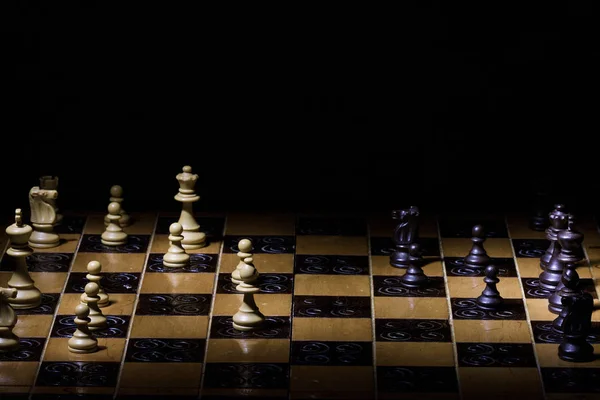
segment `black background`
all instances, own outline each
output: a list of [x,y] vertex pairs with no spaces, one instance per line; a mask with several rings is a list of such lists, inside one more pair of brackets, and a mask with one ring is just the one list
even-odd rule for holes
[[188,163],[198,175],[199,210],[268,209],[358,210],[391,208],[413,203],[425,209],[451,211],[529,208],[529,194],[540,186],[557,194],[554,198],[582,208],[592,208],[595,188],[594,99],[597,75],[592,71],[597,50],[592,33],[593,13],[587,2],[573,2],[558,8],[489,8],[432,3],[400,9],[307,10],[185,10],[169,4],[153,9],[129,9],[97,3],[43,6],[25,2],[13,13],[3,45],[5,54],[2,169],[3,175],[2,214],[10,215],[15,207],[27,207],[27,194],[42,173],[60,176],[59,205],[64,210],[105,210],[112,184],[121,184],[126,192],[127,210],[178,209],[176,174]]

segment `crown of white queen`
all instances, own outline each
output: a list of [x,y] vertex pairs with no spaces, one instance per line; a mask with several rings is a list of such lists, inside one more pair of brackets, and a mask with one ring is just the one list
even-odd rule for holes
[[177,175],[176,178],[178,180],[180,187],[179,192],[182,193],[189,194],[194,192],[194,188],[198,179],[198,175],[192,173],[192,168],[189,166],[184,166],[182,172]]

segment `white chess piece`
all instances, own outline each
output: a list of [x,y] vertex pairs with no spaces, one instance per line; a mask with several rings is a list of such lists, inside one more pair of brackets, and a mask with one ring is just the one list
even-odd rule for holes
[[60,243],[60,236],[53,230],[57,220],[57,215],[54,201],[58,195],[57,190],[48,190],[42,189],[38,186],[34,186],[29,193],[29,198],[31,213],[31,223],[33,227],[33,231],[29,239],[29,245],[34,248],[50,248],[57,247]]
[[110,246],[126,245],[128,238],[127,232],[126,234],[121,227],[118,222],[121,217],[121,211],[120,204],[116,202],[111,202],[108,207],[108,217],[110,222],[101,236],[101,241],[103,245]]
[[[238,243],[238,251],[237,255],[240,259],[238,264],[234,270],[231,275],[231,280],[233,284],[238,285],[242,282],[240,274],[241,269],[246,265],[245,259],[249,258],[252,259],[253,255],[250,253],[253,247],[252,242],[248,239],[241,239]],[[259,274],[255,268],[256,275],[255,280],[258,278]]]
[[[49,190],[58,191],[58,185],[59,181],[58,177],[54,176],[41,176],[40,179],[40,188],[43,190]],[[59,225],[63,219],[63,215],[59,213],[59,211],[56,198],[47,198],[46,201],[54,207],[56,216],[55,225]]]
[[8,286],[17,290],[17,295],[13,298],[9,298],[8,301],[14,309],[29,309],[37,307],[41,304],[41,291],[36,287],[34,282],[29,273],[27,263],[27,257],[34,253],[30,246],[29,248],[28,241],[33,231],[32,227],[23,222],[21,209],[16,209],[15,214],[15,223],[10,226],[5,230],[10,240],[10,247],[5,253],[14,260],[15,265],[15,269],[8,282]]
[[11,306],[8,300],[16,297],[17,293],[17,290],[12,288],[7,289],[5,288],[0,288],[0,352],[6,352],[13,351],[19,348],[19,339],[13,331],[18,319],[17,315]]
[[[109,306],[110,302],[109,297],[104,290],[101,285],[102,275],[100,275],[102,267],[101,263],[97,261],[90,261],[87,265],[87,272],[86,278],[89,282],[93,282],[97,284],[99,288],[98,295],[99,296],[98,307],[103,308]],[[80,301],[84,304],[86,301],[87,293],[82,293]]]
[[182,172],[175,176],[180,185],[179,191],[175,196],[175,200],[182,202],[182,210],[178,222],[183,226],[183,238],[182,245],[184,249],[188,250],[204,248],[207,245],[205,233],[200,231],[200,227],[193,214],[193,203],[199,201],[200,197],[196,194],[194,188],[199,175],[193,174],[191,166],[184,166]]
[[88,327],[91,320],[89,317],[90,309],[86,304],[78,304],[75,309],[76,318],[73,320],[77,327],[71,338],[68,341],[68,348],[71,353],[92,353],[98,350],[98,341]]
[[167,267],[182,268],[189,264],[190,256],[191,255],[187,254],[181,243],[183,239],[182,233],[184,228],[178,223],[172,223],[169,228],[170,234],[168,238],[170,241],[170,246],[167,252],[163,257],[163,265]]
[[88,323],[88,327],[90,331],[94,331],[104,329],[107,327],[107,319],[102,312],[98,304],[100,297],[98,296],[99,288],[98,284],[94,282],[89,282],[84,289],[85,299],[85,303],[89,309],[89,314],[90,322]]
[[[120,213],[121,217],[118,222],[121,227],[126,227],[131,224],[131,220],[130,216],[124,209],[122,204],[124,200],[123,195],[123,188],[119,185],[113,185],[110,189],[110,195],[109,202],[118,202],[121,206],[121,211]],[[110,220],[107,215],[104,220],[106,226],[109,224]]]
[[265,321],[265,317],[260,311],[255,301],[254,294],[258,293],[260,289],[252,283],[256,282],[257,272],[253,264],[253,259],[250,257],[244,259],[244,264],[239,270],[241,282],[236,288],[236,290],[243,293],[243,301],[236,314],[233,315],[233,328],[240,331],[247,331],[254,330],[261,327]]

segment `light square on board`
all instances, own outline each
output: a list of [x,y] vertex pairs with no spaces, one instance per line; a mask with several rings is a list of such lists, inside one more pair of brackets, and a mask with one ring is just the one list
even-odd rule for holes
[[346,276],[324,275],[317,275],[295,274],[294,294],[308,296],[370,296],[371,288],[370,280],[368,276],[362,276],[350,275]]
[[[44,272],[30,272],[30,276],[33,280],[37,288],[43,293],[61,293],[68,275],[66,272],[56,272],[52,273]],[[0,287],[8,287],[8,281],[11,279],[13,272],[0,272]]]
[[544,398],[540,376],[537,368],[533,367],[524,368],[468,367],[459,367],[458,372],[461,385],[461,390],[464,399],[478,399],[484,397],[491,400],[497,400],[511,398],[525,398],[529,400],[542,400]]
[[33,252],[46,253],[75,253],[76,250],[82,236],[81,234],[60,234],[60,242],[58,246],[50,248],[33,248]]
[[359,236],[318,236],[306,235],[306,236],[296,236],[296,254],[303,254],[328,255],[368,255],[368,242],[367,237]]
[[511,238],[516,239],[546,239],[546,235],[545,231],[536,231],[530,228],[529,223],[529,217],[521,215],[507,215],[507,224],[509,233]]
[[146,272],[140,289],[140,293],[199,293],[212,294],[216,275],[212,273],[164,273]]
[[292,340],[297,341],[373,341],[372,324],[371,318],[312,318],[294,317],[292,320]]
[[190,316],[172,315],[168,316],[142,315],[136,315],[133,319],[130,338],[182,338],[203,339],[207,337],[208,331],[208,316],[204,315],[194,316]]
[[[374,255],[370,257],[371,259],[371,264],[373,275],[400,276],[406,272],[406,268],[397,268],[390,265],[390,256],[381,255],[377,256]],[[424,272],[427,276],[438,277],[444,277],[442,262],[438,260],[424,259],[425,264],[422,267]]]
[[[261,312],[266,316],[287,316],[291,315],[292,303],[292,294],[259,294],[254,295],[255,301]],[[215,297],[212,315],[219,316],[230,316],[236,313],[242,303],[243,298],[243,294],[239,293],[217,293]]]
[[[451,276],[447,278],[447,283],[450,297],[455,298],[477,298],[486,287],[486,284],[481,277],[457,277]],[[519,279],[515,277],[500,279],[497,285],[497,288],[503,298],[508,299],[522,299],[522,292]]]
[[367,398],[371,397],[375,387],[373,366],[317,366],[293,365],[291,368],[291,373],[290,392],[297,392],[320,393],[343,393],[347,394],[354,393],[361,396],[368,394],[371,396],[361,398]]
[[[101,309],[105,315],[132,315],[134,303],[136,299],[136,294],[110,294],[109,297],[110,304],[106,307]],[[74,314],[75,308],[81,301],[81,293],[64,293],[58,308],[57,314],[62,315],[70,315]]]
[[0,363],[0,385],[4,387],[9,387],[17,392],[26,391],[34,384],[36,374],[40,364],[39,362],[23,361],[4,361]]
[[83,272],[87,273],[87,265],[94,260],[101,264],[101,272],[116,272],[141,273],[143,270],[146,254],[142,253],[92,253],[78,252],[75,257],[72,268],[72,272]]
[[283,339],[279,338],[271,339],[267,338],[219,339],[210,339],[208,342],[206,362],[211,363],[216,362],[239,363],[249,362],[249,354],[252,354],[252,362],[263,363],[285,363],[289,362],[290,352],[290,341],[286,338]]
[[438,366],[453,367],[455,366],[453,345],[452,342],[387,342],[379,341],[375,343],[377,366],[415,366],[419,367],[423,366],[440,367]]

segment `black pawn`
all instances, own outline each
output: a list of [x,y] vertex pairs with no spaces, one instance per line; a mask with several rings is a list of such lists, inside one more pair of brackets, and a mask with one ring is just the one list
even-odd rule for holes
[[497,283],[500,281],[497,275],[498,275],[499,271],[497,267],[493,265],[489,265],[491,266],[486,267],[484,273],[485,274],[484,281],[487,284],[482,293],[476,300],[477,305],[481,308],[486,309],[497,309],[503,305],[504,301],[499,292],[497,288]]
[[549,298],[548,310],[553,313],[560,315],[555,320],[556,324],[560,324],[564,316],[562,313],[564,309],[562,302],[562,299],[566,297],[572,297],[580,293],[579,286],[580,282],[580,278],[574,264],[567,264],[562,276],[560,284],[555,291]]
[[594,348],[587,340],[592,325],[593,301],[592,295],[586,292],[579,292],[576,296],[562,298],[562,303],[565,310],[565,316],[562,320],[560,328],[563,334],[563,339],[558,349],[558,357],[562,360],[570,362],[589,362],[594,360]]
[[421,249],[419,244],[415,243],[410,245],[409,252],[409,257],[410,263],[404,275],[400,278],[402,285],[407,287],[414,288],[422,287],[428,282],[428,278],[425,274],[422,268],[423,262],[422,254]]
[[485,241],[485,233],[482,225],[475,225],[472,229],[472,239],[473,244],[471,249],[469,253],[464,260],[465,266],[475,269],[481,269],[485,268],[490,262],[490,258],[487,253],[483,245]]

